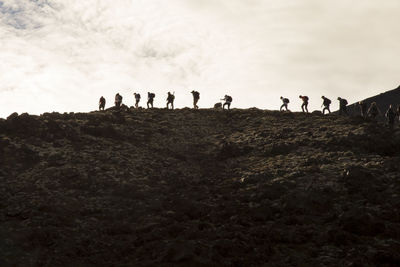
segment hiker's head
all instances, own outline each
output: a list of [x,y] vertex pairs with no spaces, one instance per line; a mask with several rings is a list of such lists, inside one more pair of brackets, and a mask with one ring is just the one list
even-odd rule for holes
[[325,96],[320,97],[323,99],[325,99]]
[[299,95],[299,98],[302,98],[302,95]]
[[336,99],[340,101],[341,99],[341,97],[339,97]]
[[280,95],[280,99],[283,99],[282,95],[281,97]]

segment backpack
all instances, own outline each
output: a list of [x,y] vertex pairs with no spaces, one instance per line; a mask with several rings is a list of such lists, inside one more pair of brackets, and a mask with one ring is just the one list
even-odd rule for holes
[[349,102],[345,99],[343,99],[343,105],[345,105],[345,107],[348,103]]
[[303,99],[305,101],[309,101],[309,100],[308,96],[304,96]]
[[194,98],[199,99],[200,99],[200,93],[196,91],[193,92]]
[[287,103],[291,103],[290,102],[288,98],[284,98],[283,101],[283,102],[289,104]]
[[232,102],[232,97],[231,96],[227,96],[226,99],[227,102]]
[[327,98],[325,98],[324,101],[324,105],[330,105],[331,104],[331,100]]
[[154,93],[150,93],[149,96],[151,98],[155,98],[155,94]]

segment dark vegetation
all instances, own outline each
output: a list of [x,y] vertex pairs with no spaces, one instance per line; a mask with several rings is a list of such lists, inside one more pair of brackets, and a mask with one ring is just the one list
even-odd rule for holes
[[215,265],[238,266],[400,266],[400,132],[357,117],[323,116],[319,114],[281,113],[254,109],[223,111],[186,109],[170,111],[153,109],[122,112],[113,111],[78,114],[11,115],[7,120],[0,120],[0,266],[206,266]]

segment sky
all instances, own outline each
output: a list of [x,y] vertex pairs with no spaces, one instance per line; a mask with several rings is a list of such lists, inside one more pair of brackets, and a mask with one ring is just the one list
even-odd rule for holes
[[114,95],[119,92],[124,98],[123,102],[130,106],[134,104],[133,92],[141,93],[143,106],[149,91],[156,93],[155,106],[164,108],[167,91],[176,92],[175,106],[179,108],[192,105],[191,90],[200,91],[199,108],[210,108],[226,94],[233,96],[232,107],[245,108],[280,109],[280,96],[288,97],[291,101],[288,108],[299,112],[301,103],[299,94],[310,96],[310,109],[320,109],[322,94],[332,99],[334,109],[338,107],[336,97],[346,98],[351,103],[396,88],[400,83],[399,45],[400,41],[400,0],[359,0],[355,1],[341,0],[115,0],[0,0],[0,117],[5,117],[14,112],[36,114],[47,112],[84,112],[97,109],[100,96],[105,96],[108,107],[113,104]]

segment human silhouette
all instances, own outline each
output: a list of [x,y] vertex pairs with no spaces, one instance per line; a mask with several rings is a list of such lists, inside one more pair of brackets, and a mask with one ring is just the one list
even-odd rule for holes
[[193,103],[194,109],[198,109],[199,108],[197,104],[200,98],[200,93],[198,91],[194,91],[194,90],[191,92],[193,96]]
[[288,106],[289,102],[290,102],[288,98],[285,98],[281,96],[280,99],[281,99],[283,103],[280,108],[280,110],[281,112],[283,108],[285,108],[287,112],[288,110]]
[[399,122],[400,120],[400,105],[398,105],[397,112],[398,113],[396,114],[399,118]]
[[141,95],[138,93],[134,93],[135,101],[135,108],[138,108],[139,107],[139,103],[141,98]]
[[167,100],[167,108],[168,110],[170,103],[171,105],[171,109],[174,109],[174,101],[175,97],[173,93],[172,95],[169,91],[168,93]]
[[106,102],[106,100],[102,95],[99,101],[99,111],[102,110],[104,111]]
[[337,99],[339,102],[339,115],[348,115],[347,108],[348,101],[347,100],[340,97],[337,98]]
[[322,103],[321,108],[322,106],[324,107],[322,111],[322,112],[324,115],[326,110],[330,113],[331,113],[330,108],[331,100],[327,98],[324,96],[320,97],[323,99],[323,105]]
[[369,108],[367,114],[368,112],[368,116],[374,119],[380,114],[381,114],[381,113],[378,107],[377,106],[376,102],[372,102]]
[[223,108],[224,110],[226,105],[227,107],[227,109],[230,110],[230,108],[232,101],[233,100],[231,96],[227,95],[225,95],[223,99],[220,99],[226,102],[223,104]]
[[308,96],[304,96],[300,95],[299,98],[302,99],[303,102],[301,106],[302,110],[303,114],[304,112],[309,113],[308,108],[308,103],[309,99]]
[[148,109],[151,104],[151,108],[153,108],[153,103],[155,96],[155,94],[153,93],[148,92],[148,96],[147,107]]
[[121,108],[119,107],[121,106],[123,97],[118,93],[117,93],[115,97],[115,105],[117,108]]
[[364,118],[368,117],[367,116],[368,106],[366,102],[364,101],[359,101],[358,103],[360,108],[361,116]]
[[390,128],[393,128],[396,115],[396,114],[393,109],[392,105],[391,104],[386,112],[385,116],[386,116],[388,120],[388,124]]

